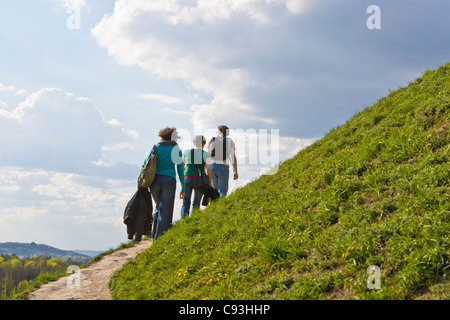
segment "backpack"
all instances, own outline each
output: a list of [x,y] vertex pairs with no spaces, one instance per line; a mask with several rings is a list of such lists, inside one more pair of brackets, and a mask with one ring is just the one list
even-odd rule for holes
[[151,156],[147,161],[144,166],[141,172],[139,179],[139,184],[144,188],[149,188],[151,185],[154,179],[157,165],[157,147],[156,144],[153,148],[153,151]]
[[[227,139],[225,135],[223,138],[223,150],[222,155],[223,161],[226,161],[227,156],[226,151],[226,147]],[[220,160],[217,157],[218,157],[220,153],[216,156],[216,148],[214,147],[211,151],[211,155],[214,160]],[[215,142],[215,138],[213,137],[211,140],[212,144],[213,143]]]
[[[191,161],[196,165],[199,175],[200,179],[200,183],[198,187],[201,192],[203,193],[207,193],[211,187],[209,183],[209,179],[208,175],[203,171],[205,170],[201,170],[199,165],[196,160],[195,151],[195,149],[191,149]],[[202,150],[202,154],[203,156],[203,152]]]

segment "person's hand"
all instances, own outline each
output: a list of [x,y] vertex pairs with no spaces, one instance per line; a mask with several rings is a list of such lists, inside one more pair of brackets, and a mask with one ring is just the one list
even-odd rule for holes
[[180,197],[179,195],[180,199],[184,199],[185,193],[186,192],[180,192]]
[[237,172],[235,172],[233,178],[235,180],[239,179],[237,178],[239,177]]

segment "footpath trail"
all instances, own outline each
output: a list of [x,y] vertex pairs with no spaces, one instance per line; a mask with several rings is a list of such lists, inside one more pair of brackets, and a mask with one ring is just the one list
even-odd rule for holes
[[26,300],[111,300],[110,292],[108,287],[108,283],[113,273],[119,269],[125,263],[135,257],[137,253],[151,246],[152,240],[144,240],[136,243],[131,247],[116,251],[109,255],[104,256],[98,261],[80,270],[80,281],[78,286],[74,281],[67,286],[67,281],[70,275],[63,277],[53,282],[45,284],[27,296]]

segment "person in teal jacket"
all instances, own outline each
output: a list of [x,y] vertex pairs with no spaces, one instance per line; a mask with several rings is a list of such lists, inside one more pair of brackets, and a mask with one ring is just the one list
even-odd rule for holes
[[[179,138],[176,129],[167,127],[159,131],[159,136],[162,140],[157,145],[157,163],[155,177],[153,182],[150,187],[151,194],[155,203],[155,208],[153,216],[153,228],[152,237],[155,240],[171,227],[173,219],[173,215],[176,187],[176,174],[178,175],[181,185],[180,199],[183,199],[185,194],[185,186],[184,171],[182,159],[182,152],[176,142]],[[153,148],[144,163],[143,168],[145,164],[151,156],[153,152]],[[139,181],[138,177],[138,188],[141,188]]]

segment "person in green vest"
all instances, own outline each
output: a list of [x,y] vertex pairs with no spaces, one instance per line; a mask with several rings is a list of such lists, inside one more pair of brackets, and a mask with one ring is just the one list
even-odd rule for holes
[[181,211],[181,219],[189,215],[191,198],[193,193],[192,209],[199,208],[203,194],[198,188],[201,180],[199,168],[204,175],[205,171],[205,167],[208,174],[210,186],[212,183],[211,177],[212,177],[210,165],[211,157],[210,153],[203,150],[206,143],[205,136],[199,135],[194,137],[193,142],[194,149],[185,150],[183,154],[183,161],[185,169],[184,171],[185,185],[185,194]]

